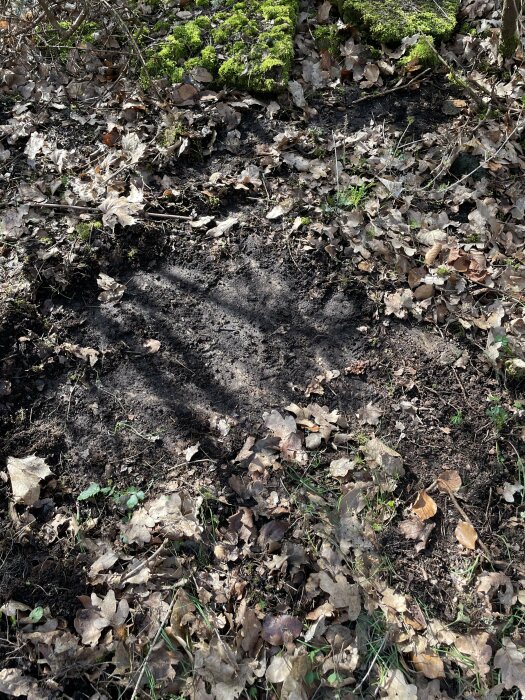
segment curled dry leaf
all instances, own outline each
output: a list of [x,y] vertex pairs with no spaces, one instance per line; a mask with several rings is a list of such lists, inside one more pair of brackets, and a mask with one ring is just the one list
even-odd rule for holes
[[31,455],[24,458],[8,457],[7,464],[7,468],[11,482],[14,499],[16,503],[23,503],[29,506],[34,505],[38,500],[40,496],[40,481],[51,475],[51,470],[44,460],[35,455]]
[[460,521],[457,526],[455,530],[455,535],[459,543],[465,547],[469,549],[474,550],[478,536],[473,526],[469,523],[465,521]]
[[437,653],[430,650],[426,652],[422,653],[415,652],[410,656],[415,669],[429,679],[436,679],[445,677],[444,665],[442,660]]
[[294,205],[294,200],[290,198],[284,200],[279,204],[275,206],[266,214],[266,218],[270,220],[278,219],[284,215],[289,213],[292,209]]
[[197,454],[200,448],[200,442],[197,442],[196,444],[187,448],[184,453],[186,461],[186,462],[190,462],[193,457]]
[[462,482],[461,478],[459,474],[456,470],[446,470],[439,475],[436,482],[439,489],[442,493],[452,492],[455,493],[461,488]]
[[422,522],[431,518],[437,513],[437,505],[433,499],[428,494],[425,490],[419,492],[416,500],[412,507],[412,511]]

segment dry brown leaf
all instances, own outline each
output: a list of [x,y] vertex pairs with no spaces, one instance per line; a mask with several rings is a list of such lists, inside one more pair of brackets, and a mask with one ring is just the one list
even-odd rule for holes
[[446,470],[439,475],[436,482],[439,489],[442,493],[452,492],[455,493],[461,488],[462,482],[461,478],[459,474],[456,470]]
[[[489,662],[492,655],[492,647],[487,643],[489,635],[486,631],[481,633],[466,635],[458,635],[454,643],[459,652],[471,658],[476,664],[475,672],[485,676],[490,670]],[[469,675],[473,675],[474,671],[472,669]]]
[[44,460],[35,455],[31,455],[24,458],[8,457],[7,464],[7,468],[11,482],[13,496],[15,503],[23,503],[29,506],[34,505],[38,500],[40,496],[40,481],[51,475],[51,470]]
[[413,514],[411,517],[403,521],[399,525],[399,529],[404,536],[408,539],[418,540],[415,549],[418,552],[424,550],[427,544],[430,535],[435,526],[435,522],[429,522],[425,524],[417,515]]
[[494,667],[501,670],[501,676],[505,689],[511,690],[515,687],[519,689],[524,696],[525,694],[525,662],[524,653],[518,649],[515,643],[509,638],[504,638],[502,648],[497,651],[494,660]]
[[469,549],[474,550],[478,536],[473,526],[469,523],[465,521],[460,521],[457,526],[455,530],[455,535],[459,543],[465,547]]
[[436,652],[428,651],[424,653],[419,653],[415,652],[410,656],[415,669],[429,679],[436,679],[445,677],[444,665],[442,660]]
[[419,492],[416,500],[412,507],[412,511],[422,522],[431,518],[437,513],[437,505],[433,499],[428,494],[425,490]]
[[264,618],[261,637],[270,644],[274,646],[279,646],[298,637],[302,631],[302,623],[300,619],[289,615],[282,615],[278,616],[268,615]]
[[389,700],[417,700],[418,696],[418,690],[416,685],[412,684],[408,684],[401,669],[396,669],[387,671],[381,684],[381,688],[387,694],[383,696]]
[[431,266],[435,261],[439,255],[443,247],[443,243],[439,242],[435,242],[430,248],[425,255],[424,261],[427,266]]

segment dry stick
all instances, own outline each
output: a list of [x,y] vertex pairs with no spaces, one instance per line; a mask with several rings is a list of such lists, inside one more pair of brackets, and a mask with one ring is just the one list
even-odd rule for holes
[[[56,203],[40,202],[33,202],[28,204],[30,207],[41,208],[46,208],[60,210],[68,210],[89,213],[102,213],[97,207],[91,207],[75,205],[69,205]],[[192,217],[188,216],[169,214],[164,214],[152,212],[143,212],[144,216],[142,218],[157,220],[174,220],[191,221]]]
[[[152,652],[163,630],[171,615],[176,599],[176,593],[174,591],[170,605],[148,650],[148,652],[142,663],[140,671],[130,700],[135,700],[140,689],[140,685],[146,669],[146,667]],[[179,588],[186,584],[187,580],[182,578],[173,588]]]
[[161,544],[146,560],[139,562],[139,564],[130,571],[126,573],[122,576],[118,582],[119,585],[123,583],[134,576],[149,564],[149,563],[160,555],[164,549],[168,541],[167,537]]
[[352,104],[357,104],[365,101],[371,99],[378,99],[384,96],[398,91],[407,88],[424,77],[431,72],[430,67],[413,78],[407,83],[400,84],[394,87],[378,93],[366,95],[356,100],[354,100]]
[[85,13],[84,9],[81,9],[76,19],[67,31],[59,24],[53,11],[49,7],[45,0],[37,0],[39,5],[43,11],[52,26],[62,38],[66,39],[73,35],[76,30],[83,21],[85,17]]
[[[443,58],[432,44],[428,40],[423,34],[422,37],[428,47],[443,66],[447,68],[448,72],[453,75],[455,74],[453,67]],[[465,81],[463,86],[478,105],[483,107],[486,105],[473,88]],[[468,80],[474,84],[482,92],[492,100],[493,96],[486,88],[467,76],[466,80]]]
[[[498,148],[490,157],[485,159],[476,167],[474,169],[446,188],[439,190],[439,194],[444,194],[458,186],[460,184],[468,179],[485,165],[492,161],[505,146],[516,132],[525,126],[525,120],[519,121],[518,122],[513,130],[511,131]],[[419,192],[423,192],[433,185],[438,176],[436,176],[430,183],[419,189]],[[520,115],[523,115],[523,107],[520,111]],[[485,286],[479,283],[478,282],[481,286]]]
[[[452,492],[444,482],[440,482],[440,484],[445,490],[448,494],[457,510],[466,522],[468,522],[475,531],[474,526],[470,518],[462,508],[457,500],[455,496]],[[481,539],[478,533],[478,542],[480,547],[483,551],[487,558],[490,563],[492,563],[492,557],[488,549]]]
[[[102,0],[102,2],[108,9],[122,27],[143,67],[144,70],[147,77],[151,80],[151,77],[148,70],[146,62],[135,39],[129,30],[126,23],[110,3],[106,0]],[[159,99],[162,99],[162,97],[155,86],[155,91]]]

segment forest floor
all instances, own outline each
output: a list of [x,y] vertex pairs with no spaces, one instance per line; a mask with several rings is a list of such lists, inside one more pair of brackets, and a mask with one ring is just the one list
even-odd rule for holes
[[137,85],[131,49],[112,22],[104,51],[87,42],[64,51],[4,37],[0,110],[1,211],[0,228],[0,696],[37,698],[423,698],[518,698],[525,693],[525,463],[524,345],[525,233],[523,54],[505,64],[497,54],[498,16],[491,3],[475,2],[462,7],[460,32],[438,50],[447,67],[398,62],[414,42],[395,50],[370,48],[354,27],[335,23],[338,49],[318,49],[312,31],[338,19],[325,2],[314,17],[301,13],[289,91],[269,97],[191,81],[174,88],[156,80],[144,93]]

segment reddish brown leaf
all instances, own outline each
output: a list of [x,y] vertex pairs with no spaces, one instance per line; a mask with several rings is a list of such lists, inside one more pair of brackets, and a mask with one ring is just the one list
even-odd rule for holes
[[272,645],[277,646],[281,645],[287,641],[290,641],[298,637],[302,631],[302,623],[300,619],[287,615],[275,616],[267,615],[263,622],[263,630],[261,635],[263,639]]

